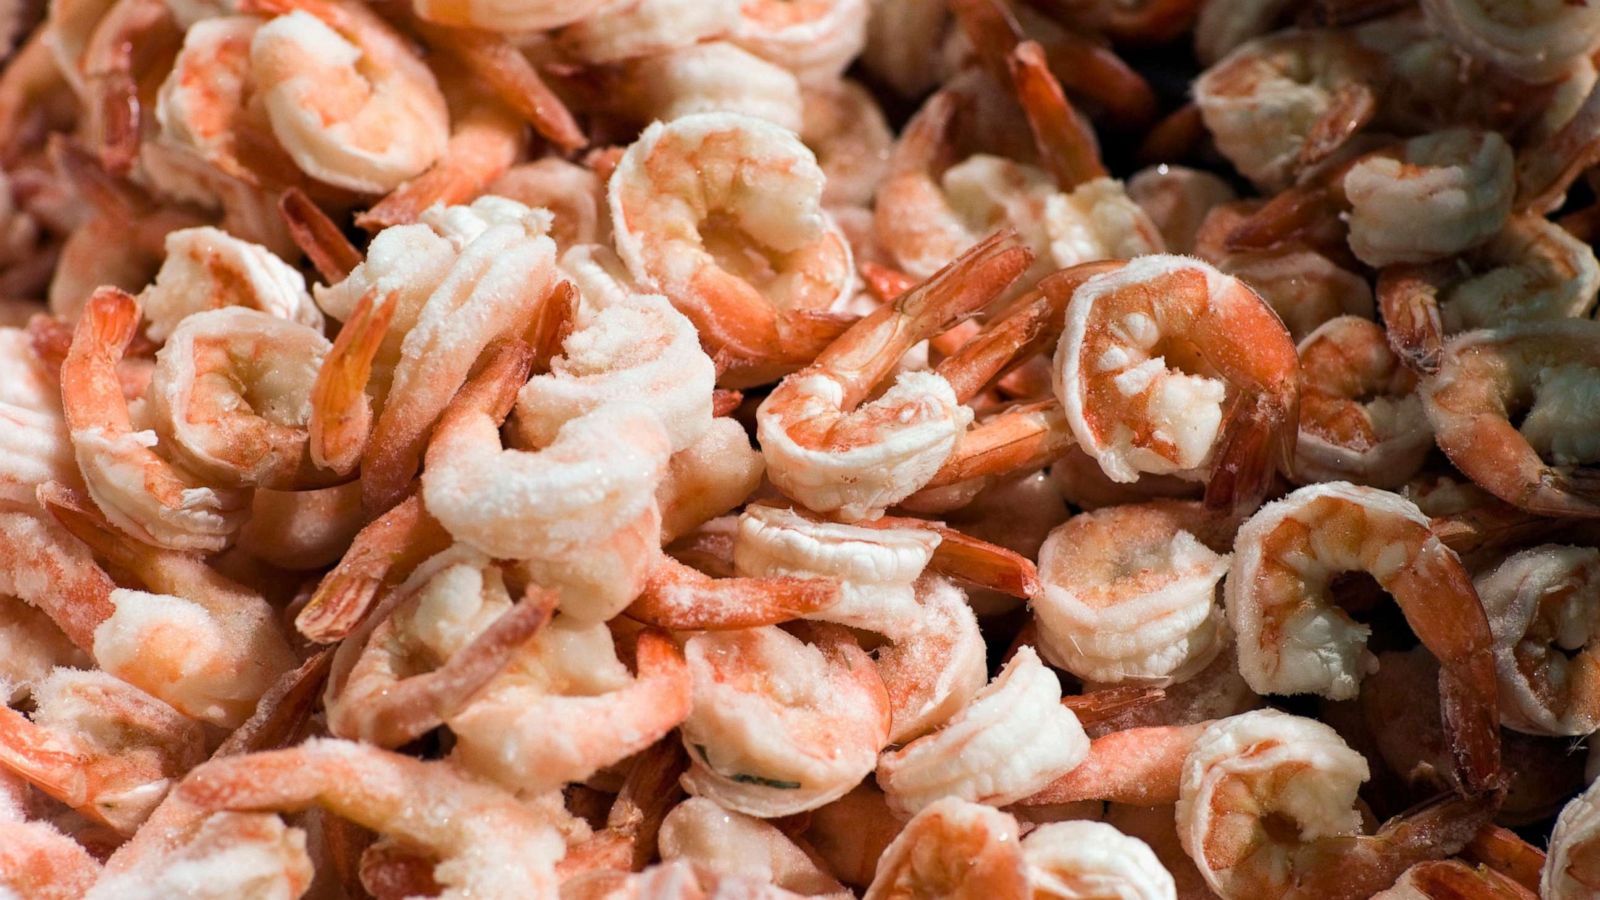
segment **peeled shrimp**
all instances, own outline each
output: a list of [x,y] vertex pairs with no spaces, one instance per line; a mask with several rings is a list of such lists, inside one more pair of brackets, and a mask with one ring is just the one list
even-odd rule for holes
[[1028,833],[1021,843],[1032,899],[1089,900],[1093,898],[1117,898],[1121,900],[1177,900],[1173,877],[1144,842],[1102,822],[1068,821],[1042,825]]
[[172,231],[165,238],[166,256],[153,284],[140,295],[140,304],[147,323],[146,332],[153,340],[166,341],[186,316],[228,305],[249,308],[320,331],[324,324],[323,316],[307,292],[303,276],[264,247],[243,241],[215,228],[205,227]]
[[805,86],[802,91],[803,109],[798,135],[814,153],[826,178],[822,202],[832,207],[869,205],[886,171],[893,141],[893,135],[876,101],[868,91],[854,81],[839,78],[836,82]]
[[6,773],[0,773],[0,888],[15,896],[51,900],[77,900],[93,885],[100,873],[100,863],[78,842],[45,821],[28,819],[28,783]]
[[1262,508],[1240,528],[1224,590],[1228,620],[1237,636],[1240,670],[1253,689],[1262,693],[1314,692],[1333,699],[1350,699],[1375,662],[1365,646],[1369,628],[1355,622],[1331,600],[1330,583],[1343,571],[1365,571],[1395,598],[1420,640],[1442,664],[1439,685],[1441,705],[1459,774],[1471,789],[1494,783],[1499,768],[1498,691],[1493,681],[1493,638],[1478,598],[1459,559],[1429,529],[1430,520],[1408,500],[1387,492],[1341,482],[1304,487]]
[[876,773],[892,808],[901,813],[915,813],[942,798],[953,797],[1000,806],[1029,796],[1082,761],[1090,744],[1074,713],[1060,704],[1061,692],[1058,678],[1040,662],[1032,648],[1024,646],[1016,654],[996,678],[942,728],[883,755]]
[[85,668],[89,665],[88,657],[72,643],[48,615],[18,598],[0,595],[0,701],[11,704],[19,704],[58,666]]
[[1534,734],[1577,737],[1600,729],[1600,698],[1593,687],[1595,664],[1588,650],[1600,605],[1600,550],[1568,546],[1542,545],[1513,554],[1493,569],[1478,576],[1474,582],[1494,632],[1496,665],[1502,697],[1501,720],[1506,727]]
[[933,802],[914,815],[879,858],[876,874],[863,897],[867,900],[944,897],[959,900],[1026,897],[1029,892],[1027,866],[1019,844],[1017,820],[1001,811],[956,797],[946,797]]
[[774,627],[699,634],[688,640],[685,651],[694,680],[694,707],[680,730],[693,764],[682,782],[692,794],[713,800],[729,809],[766,818],[814,808],[841,797],[871,772],[890,731],[890,710],[884,687],[868,656],[839,625],[807,625],[807,641]]
[[849,897],[853,895],[791,839],[771,824],[756,818],[722,808],[712,801],[692,796],[672,809],[662,822],[659,840],[662,861],[688,860],[720,874],[741,876],[804,896]]
[[604,7],[560,30],[555,37],[557,44],[566,54],[588,63],[614,62],[668,52],[728,34],[735,28],[739,14],[740,0],[621,0],[607,3]]
[[1482,0],[1422,0],[1430,24],[1461,49],[1528,82],[1542,82],[1557,79],[1573,61],[1592,54],[1600,44],[1600,13],[1585,4],[1542,3],[1502,5]]
[[867,0],[811,0],[798,4],[772,0],[741,3],[739,18],[730,36],[732,41],[757,55],[793,71],[803,82],[825,84],[838,77],[864,47],[871,3]]
[[[1174,253],[1194,253],[1195,239],[1208,212],[1215,206],[1235,199],[1235,192],[1224,180],[1210,173],[1177,165],[1160,164],[1140,170],[1129,179],[1126,186],[1126,194],[1140,206],[1159,230],[1167,250]],[[1207,4],[1208,8],[1227,4]]]
[[1210,538],[1202,510],[1179,504],[1153,503],[1112,507],[1080,515],[1053,530],[1039,551],[1040,577],[1045,589],[1033,606],[1043,656],[1082,678],[1100,682],[1149,681],[1157,684],[1184,680],[1209,665],[1225,641],[1221,612],[1215,601],[1230,557],[1211,551],[1203,541]]
[[792,134],[761,120],[732,114],[706,113],[649,126],[623,156],[609,185],[613,234],[619,253],[638,282],[663,293],[696,325],[708,347],[741,374],[723,380],[730,388],[756,384],[808,362],[839,330],[824,311],[855,291],[849,246],[820,206],[824,177],[811,152]]
[[1417,473],[1434,444],[1416,389],[1417,380],[1389,347],[1383,327],[1356,316],[1342,316],[1324,323],[1300,342],[1298,349],[1302,374],[1302,391],[1294,477],[1301,482],[1346,480],[1377,487],[1398,488]]
[[1592,782],[1588,789],[1565,806],[1558,817],[1551,835],[1548,856],[1539,882],[1540,896],[1552,900],[1575,900],[1592,896],[1600,882],[1600,857],[1595,856],[1600,847],[1600,790]]
[[443,153],[449,138],[448,112],[434,76],[394,30],[362,4],[338,0],[261,0],[261,6],[282,14],[257,30],[251,44],[251,75],[270,118],[274,135],[304,173],[321,181],[358,192],[385,193],[421,173]]

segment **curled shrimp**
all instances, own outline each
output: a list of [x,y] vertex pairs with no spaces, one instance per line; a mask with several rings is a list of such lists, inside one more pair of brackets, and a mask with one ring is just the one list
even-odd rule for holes
[[969,705],[938,730],[884,754],[878,764],[877,779],[886,792],[891,808],[903,814],[920,811],[944,796],[1001,806],[1029,796],[1079,764],[1088,752],[1089,742],[1075,714],[1061,703],[1060,681],[1040,660],[1032,648],[1023,646],[989,686],[978,692]]
[[604,182],[592,169],[574,164],[557,157],[545,158],[513,166],[487,186],[485,193],[510,199],[533,209],[543,208],[551,211],[553,216],[550,235],[561,250],[609,241],[609,212],[606,206]]
[[[1361,898],[1389,886],[1412,863],[1445,856],[1463,847],[1484,821],[1487,812],[1479,802],[1447,799],[1387,823],[1373,835],[1360,834],[1361,813],[1352,808],[1359,784],[1370,776],[1366,761],[1325,724],[1272,710],[1259,710],[1213,723],[1198,737],[1183,764],[1181,790],[1177,808],[1179,836],[1211,888],[1223,897]],[[1288,828],[1265,827],[1273,814],[1289,819]]]
[[1032,896],[1072,898],[1115,897],[1127,900],[1177,900],[1173,877],[1145,842],[1103,822],[1066,821],[1042,825],[1029,832],[1021,844]]
[[242,306],[198,312],[183,319],[159,353],[148,397],[157,432],[184,467],[214,484],[236,487],[259,486],[281,490],[314,486],[324,478],[318,475],[309,456],[307,426],[311,389],[330,344],[317,329]]
[[1600,701],[1592,684],[1594,665],[1588,647],[1600,597],[1600,549],[1544,545],[1514,553],[1493,569],[1478,576],[1475,584],[1494,631],[1496,666],[1502,696],[1501,721],[1506,727],[1534,734],[1576,736],[1593,732],[1600,723]]
[[1163,474],[1209,469],[1208,504],[1250,506],[1264,494],[1274,461],[1292,471],[1292,439],[1298,393],[1298,366],[1290,336],[1272,309],[1249,287],[1197,260],[1161,255],[1140,258],[1083,282],[1073,294],[1052,369],[1054,385],[1077,441],[1113,481],[1132,482],[1143,472]]
[[[1421,397],[1439,447],[1463,473],[1484,489],[1514,506],[1544,515],[1600,516],[1593,470],[1589,464],[1599,460],[1585,401],[1596,370],[1591,358],[1600,327],[1587,320],[1564,320],[1556,322],[1529,323],[1464,333],[1445,345],[1438,373],[1422,382]],[[1525,413],[1519,429],[1510,418]]]
[[1192,86],[1199,111],[1220,150],[1244,175],[1265,188],[1282,188],[1303,169],[1327,157],[1373,118],[1384,79],[1383,59],[1340,32],[1291,30],[1248,41],[1202,73]]
[[556,43],[567,55],[587,63],[604,63],[649,56],[688,47],[706,40],[729,34],[735,26],[739,15],[739,0],[623,0],[609,3],[594,13],[561,29],[555,36]]
[[696,442],[672,455],[656,493],[656,501],[661,513],[661,538],[663,544],[669,543],[741,505],[760,487],[765,468],[760,452],[751,446],[749,435],[737,420],[723,416],[712,419],[709,427]]
[[504,791],[457,774],[447,763],[421,761],[357,743],[315,738],[291,749],[246,754],[213,760],[193,770],[177,790],[181,798],[206,810],[296,811],[315,805],[430,853],[435,860],[432,875],[447,897],[508,896],[555,892],[554,866],[565,850],[559,833],[543,814]]
[[855,292],[849,246],[820,206],[824,177],[812,154],[794,135],[759,119],[711,112],[651,126],[628,148],[610,181],[609,198],[615,244],[630,272],[641,284],[664,293],[696,326],[710,349],[742,374],[722,379],[730,388],[756,384],[808,362],[838,333],[838,324],[824,311]]
[[1038,553],[1043,591],[1033,606],[1043,656],[1080,677],[1098,682],[1149,681],[1157,684],[1183,681],[1206,667],[1226,642],[1221,613],[1215,601],[1230,557],[1214,552],[1203,541],[1215,542],[1202,511],[1190,505],[1154,503],[1111,507],[1075,517],[1052,531]]
[[1592,895],[1600,883],[1600,814],[1600,789],[1591,784],[1588,789],[1565,806],[1559,815],[1551,835],[1547,859],[1539,881],[1540,896],[1554,900],[1575,900]]
[[794,72],[803,82],[825,84],[837,78],[864,47],[871,3],[867,0],[811,0],[798,4],[772,0],[741,3],[737,22],[729,36],[733,42]]
[[[1126,185],[1126,193],[1146,214],[1157,227],[1168,252],[1195,253],[1196,237],[1208,212],[1216,206],[1237,199],[1233,188],[1215,174],[1178,165],[1159,164],[1141,170],[1130,177]],[[1227,4],[1207,4],[1207,8]]]
[[903,372],[886,392],[869,402],[868,397],[912,345],[948,327],[961,316],[992,299],[1026,267],[1031,255],[1000,234],[978,245],[923,284],[871,313],[830,345],[807,368],[785,378],[757,410],[757,435],[773,484],[808,507],[820,511],[836,511],[851,519],[870,518],[924,486],[948,459],[973,416],[947,378],[937,373]]
[[1380,274],[1377,291],[1390,342],[1406,364],[1424,375],[1436,373],[1445,339],[1463,331],[1523,321],[1587,317],[1600,290],[1600,264],[1589,246],[1549,220],[1536,216],[1515,216],[1493,238],[1457,257],[1426,265],[1399,265],[1385,268]]
[[859,84],[846,78],[834,82],[804,86],[802,93],[803,106],[797,134],[815,154],[826,178],[822,200],[829,207],[869,206],[886,171],[893,142],[893,135],[874,97]]
[[177,894],[201,900],[216,900],[258,892],[259,896],[297,896],[309,890],[316,874],[307,846],[307,830],[287,826],[278,816],[264,813],[215,812],[205,815],[159,856],[141,868],[112,871],[111,866],[88,894],[86,900],[110,900],[117,897],[146,900]]
[[241,240],[211,226],[169,232],[165,239],[166,257],[151,286],[140,294],[141,309],[147,322],[146,332],[153,340],[166,341],[186,316],[212,309],[235,306],[252,309],[320,331],[324,325],[323,315],[307,292],[303,276],[264,247]]
[[1257,292],[1280,317],[1295,341],[1301,341],[1326,322],[1343,314],[1371,318],[1374,311],[1373,291],[1368,279],[1337,264],[1320,252],[1291,242],[1263,250],[1241,250],[1212,255],[1197,251],[1224,272],[1237,278]]
[[889,900],[893,898],[941,897],[977,900],[981,898],[1029,896],[1028,874],[1015,819],[996,809],[956,797],[946,797],[929,804],[912,817],[879,858],[876,873],[864,896],[868,900]]
[[699,634],[688,640],[685,650],[694,682],[694,705],[680,732],[693,762],[682,783],[691,793],[750,816],[771,817],[811,809],[841,797],[871,772],[888,737],[891,713],[884,687],[868,656],[843,627],[809,623],[798,637],[775,627]]
[[1526,82],[1537,83],[1557,79],[1573,61],[1592,54],[1600,44],[1600,14],[1586,5],[1538,4],[1507,7],[1482,0],[1422,0],[1430,24],[1463,51],[1507,71]]
[[139,305],[133,297],[112,287],[96,291],[78,324],[61,374],[63,406],[75,451],[89,494],[117,527],[149,543],[171,548],[213,551],[222,549],[242,522],[249,494],[209,487],[154,453],[154,434],[134,429],[115,369],[138,327]]
[[1255,691],[1266,693],[1314,692],[1333,699],[1352,698],[1373,661],[1365,646],[1369,629],[1355,622],[1333,602],[1330,587],[1333,577],[1344,571],[1365,571],[1394,597],[1420,640],[1440,662],[1440,703],[1459,776],[1470,791],[1495,784],[1499,771],[1498,691],[1494,682],[1493,639],[1483,609],[1459,558],[1429,530],[1430,520],[1408,500],[1384,491],[1339,482],[1304,487],[1261,509],[1240,528],[1224,591],[1228,620],[1237,636],[1240,670]]
[[273,134],[303,172],[321,181],[358,192],[385,193],[421,173],[444,152],[449,138],[449,111],[432,73],[391,27],[362,4],[338,0],[263,0],[253,9],[280,14],[257,31],[251,43],[251,75],[271,122]]
[[28,817],[28,783],[8,774],[0,774],[0,887],[17,896],[50,900],[76,900],[91,888],[101,874],[100,862],[81,844],[46,821],[32,820]]
[[661,857],[664,862],[687,860],[721,874],[747,877],[804,896],[848,897],[852,895],[802,848],[772,824],[741,813],[724,809],[712,801],[692,796],[673,808],[662,821],[659,839]]
[[23,778],[48,795],[123,834],[130,834],[145,820],[176,780],[205,757],[202,727],[150,695],[104,672],[57,669],[35,689],[33,714],[28,719],[10,708],[1,708],[0,768]]
[[1434,443],[1416,391],[1417,380],[1390,348],[1383,328],[1366,319],[1343,315],[1324,323],[1301,341],[1297,349],[1303,376],[1294,478],[1303,481],[1348,481],[1391,489],[1400,487],[1420,470]]
[[597,81],[595,106],[642,125],[658,120],[668,122],[683,116],[707,113],[729,113],[762,119],[794,132],[801,130],[803,119],[802,87],[792,72],[725,40],[713,40],[620,62],[601,70]]

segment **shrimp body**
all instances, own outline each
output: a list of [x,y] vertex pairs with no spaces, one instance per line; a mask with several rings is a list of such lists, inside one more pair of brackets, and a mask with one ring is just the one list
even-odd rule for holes
[[391,29],[364,6],[342,0],[317,0],[302,5],[290,2],[291,10],[260,27],[251,43],[251,74],[271,121],[273,134],[303,172],[326,183],[364,193],[385,193],[425,171],[443,153],[449,138],[449,114],[434,75]]
[[321,331],[325,319],[307,292],[303,276],[264,247],[243,241],[215,228],[203,227],[169,232],[165,238],[166,256],[153,284],[139,296],[147,324],[146,332],[153,340],[166,341],[184,318],[195,313],[226,306],[246,307]]
[[1487,612],[1495,638],[1496,667],[1503,700],[1501,715],[1504,726],[1528,733],[1575,737],[1600,729],[1600,698],[1595,691],[1595,662],[1589,647],[1600,619],[1600,549],[1545,545],[1515,553],[1474,582]]
[[307,486],[315,477],[306,446],[311,391],[319,368],[331,346],[319,329],[244,307],[227,307],[193,314],[183,319],[159,353],[149,395],[157,430],[186,468],[217,484],[288,489]]
[[902,632],[892,644],[877,649],[875,662],[889,697],[892,716],[891,743],[902,744],[935,730],[965,709],[984,686],[987,669],[983,635],[965,593],[949,579],[929,574],[918,580],[915,587],[919,609],[915,628]]
[[1020,898],[1029,896],[1028,871],[1018,839],[1018,824],[1013,817],[994,808],[955,797],[945,797],[926,806],[909,820],[879,858],[874,877],[864,896],[868,900],[910,900],[914,898],[946,897],[955,900],[979,900],[983,898]]
[[1039,552],[1040,577],[1045,589],[1033,606],[1044,657],[1080,677],[1099,682],[1118,682],[1130,679],[1159,683],[1181,681],[1204,668],[1223,646],[1221,612],[1215,601],[1230,558],[1213,552],[1191,533],[1183,506],[1154,504],[1116,506],[1077,516],[1050,532]]
[[1023,646],[994,680],[974,697],[970,704],[941,728],[882,756],[876,774],[892,808],[901,814],[914,813],[943,798],[953,797],[1000,806],[1029,796],[1078,765],[1088,753],[1089,742],[1075,714],[1060,703],[1061,691],[1057,676],[1043,665],[1031,647]]
[[[1237,477],[1247,482],[1261,479],[1276,446],[1281,455],[1290,452],[1283,434],[1292,427],[1297,396],[1298,367],[1289,335],[1275,313],[1249,287],[1197,260],[1161,255],[1138,258],[1113,271],[1088,278],[1073,294],[1052,370],[1054,386],[1078,443],[1114,481],[1133,482],[1141,473],[1166,474],[1221,467],[1239,467]],[[1252,434],[1250,459],[1214,458],[1220,436]]]
[[1416,389],[1417,380],[1389,347],[1383,328],[1365,318],[1342,316],[1325,322],[1300,342],[1298,349],[1303,379],[1294,477],[1304,482],[1345,480],[1386,488],[1397,488],[1417,473],[1434,444]]
[[1539,882],[1540,897],[1552,900],[1578,900],[1592,895],[1600,881],[1600,789],[1591,784],[1586,791],[1572,800],[1561,810],[1551,835],[1548,853]]
[[661,823],[659,842],[663,862],[687,860],[721,874],[745,877],[805,896],[849,897],[853,895],[799,846],[775,826],[759,819],[725,809],[707,799],[692,797],[675,806]]
[[560,30],[556,36],[557,45],[570,56],[589,63],[607,63],[646,57],[688,47],[706,40],[729,34],[735,26],[739,15],[740,0],[622,0],[608,3],[593,14]]
[[1524,81],[1537,83],[1558,79],[1574,61],[1591,54],[1600,44],[1600,13],[1586,4],[1544,3],[1501,4],[1484,0],[1424,0],[1422,5],[1430,24],[1461,49],[1481,60],[1502,68]]
[[1365,647],[1369,629],[1354,622],[1333,600],[1330,583],[1338,573],[1364,570],[1395,598],[1421,641],[1441,662],[1441,704],[1458,763],[1474,783],[1493,776],[1498,767],[1497,689],[1493,682],[1492,637],[1479,600],[1458,557],[1429,530],[1430,519],[1409,501],[1388,492],[1342,483],[1310,485],[1262,508],[1240,528],[1224,591],[1229,622],[1238,637],[1239,669],[1254,690],[1263,693],[1315,693],[1334,699],[1351,699],[1375,661]]
[[1030,832],[1021,843],[1032,897],[1037,899],[1090,900],[1097,898],[1124,900],[1177,900],[1173,877],[1145,842],[1125,834],[1108,823],[1088,821],[1064,821],[1041,825]]
[[698,634],[688,641],[685,651],[694,680],[694,708],[680,730],[693,764],[682,782],[693,795],[710,799],[729,809],[760,817],[773,817],[815,808],[844,795],[871,772],[889,735],[891,714],[885,690],[871,660],[844,629],[831,625],[810,625],[810,643],[775,627]]
[[830,207],[868,207],[886,172],[894,138],[883,113],[871,93],[852,80],[840,79],[830,84],[806,85],[802,91],[803,107],[801,121],[796,130],[801,138],[813,151],[826,177],[823,200]]
[[694,323],[709,346],[759,373],[808,361],[821,347],[803,332],[809,316],[821,313],[854,293],[854,272],[848,244],[820,206],[825,178],[812,153],[791,133],[762,120],[731,114],[705,113],[650,126],[625,153],[610,181],[609,195],[615,246],[639,283],[663,293]]
[[798,4],[781,0],[748,0],[740,4],[740,15],[731,35],[733,42],[796,73],[804,82],[826,84],[838,77],[864,47],[871,4],[868,0],[807,0]]
[[[1237,199],[1234,190],[1224,180],[1208,172],[1177,165],[1160,164],[1142,169],[1131,177],[1126,184],[1126,193],[1145,213],[1157,227],[1168,252],[1189,254],[1195,252],[1196,237],[1209,211],[1216,206]],[[1207,4],[1205,8],[1222,6],[1218,4]]]

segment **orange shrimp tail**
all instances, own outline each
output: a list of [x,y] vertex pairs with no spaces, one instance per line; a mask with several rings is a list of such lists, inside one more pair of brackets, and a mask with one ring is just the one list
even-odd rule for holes
[[365,848],[360,855],[358,866],[359,884],[366,892],[375,897],[419,897],[438,896],[445,890],[434,878],[434,861],[395,844],[385,843],[374,843]]
[[1390,347],[1406,367],[1423,376],[1436,374],[1440,367],[1443,348],[1443,330],[1437,297],[1439,269],[1435,266],[1396,265],[1387,267],[1379,273],[1377,293]]
[[534,66],[511,41],[503,36],[477,30],[432,24],[413,17],[412,24],[425,39],[450,53],[478,78],[508,107],[563,153],[572,154],[586,146],[589,140],[571,112],[557,94],[551,90]]
[[1232,401],[1224,418],[1224,430],[1204,496],[1205,507],[1210,510],[1229,513],[1246,513],[1259,507],[1269,493],[1279,465],[1290,471],[1292,461],[1283,458],[1293,452],[1298,419],[1294,410],[1283,411],[1265,397],[1241,393]]
[[1508,829],[1492,824],[1485,824],[1464,849],[1462,855],[1511,880],[1536,896],[1546,860],[1546,854]]
[[358,533],[344,557],[322,580],[313,595],[295,618],[296,627],[307,639],[317,643],[330,643],[346,636],[365,618],[383,585],[401,582],[422,561],[449,546],[452,537],[425,509],[419,496],[412,494]]
[[1062,697],[1062,705],[1072,710],[1084,727],[1089,728],[1129,712],[1158,703],[1165,699],[1166,693],[1164,688],[1139,685],[1121,685],[1084,694]]
[[345,236],[334,222],[300,188],[290,188],[279,199],[279,211],[293,241],[307,256],[325,281],[332,284],[342,281],[362,262],[362,254]]
[[652,626],[674,631],[738,629],[780,624],[828,608],[839,601],[840,585],[835,578],[812,579],[791,577],[713,579],[668,557],[662,557],[652,570],[641,593],[625,611],[629,617]]
[[548,371],[552,361],[561,354],[563,345],[574,329],[580,298],[576,287],[571,281],[561,280],[544,301],[525,334],[523,338],[533,351],[533,366],[535,371]]
[[1552,211],[1561,204],[1568,188],[1577,177],[1600,160],[1600,84],[1596,84],[1577,111],[1559,130],[1544,140],[1524,149],[1517,158],[1517,190],[1514,211],[1543,214]]
[[379,290],[375,286],[366,292],[341,330],[317,375],[310,395],[311,415],[308,424],[308,448],[312,461],[318,466],[344,476],[355,469],[365,449],[372,422],[371,406],[366,393],[373,364],[398,304],[392,298],[378,306]]
[[1059,402],[1048,400],[1013,407],[964,432],[950,456],[923,488],[943,487],[980,477],[997,477],[1048,465],[1071,449],[1076,443]]
[[1063,191],[1069,191],[1082,184],[1109,174],[1100,159],[1094,135],[1066,97],[1060,84],[1050,70],[1044,52],[1037,42],[1027,41],[1019,45],[1009,58],[1011,76],[1043,162]]

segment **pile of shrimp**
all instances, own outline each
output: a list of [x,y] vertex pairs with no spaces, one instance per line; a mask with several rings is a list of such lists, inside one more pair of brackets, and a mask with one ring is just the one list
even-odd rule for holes
[[1180,898],[1600,898],[1600,549],[1600,5],[1531,0],[6,0],[0,39],[0,897],[41,898]]

